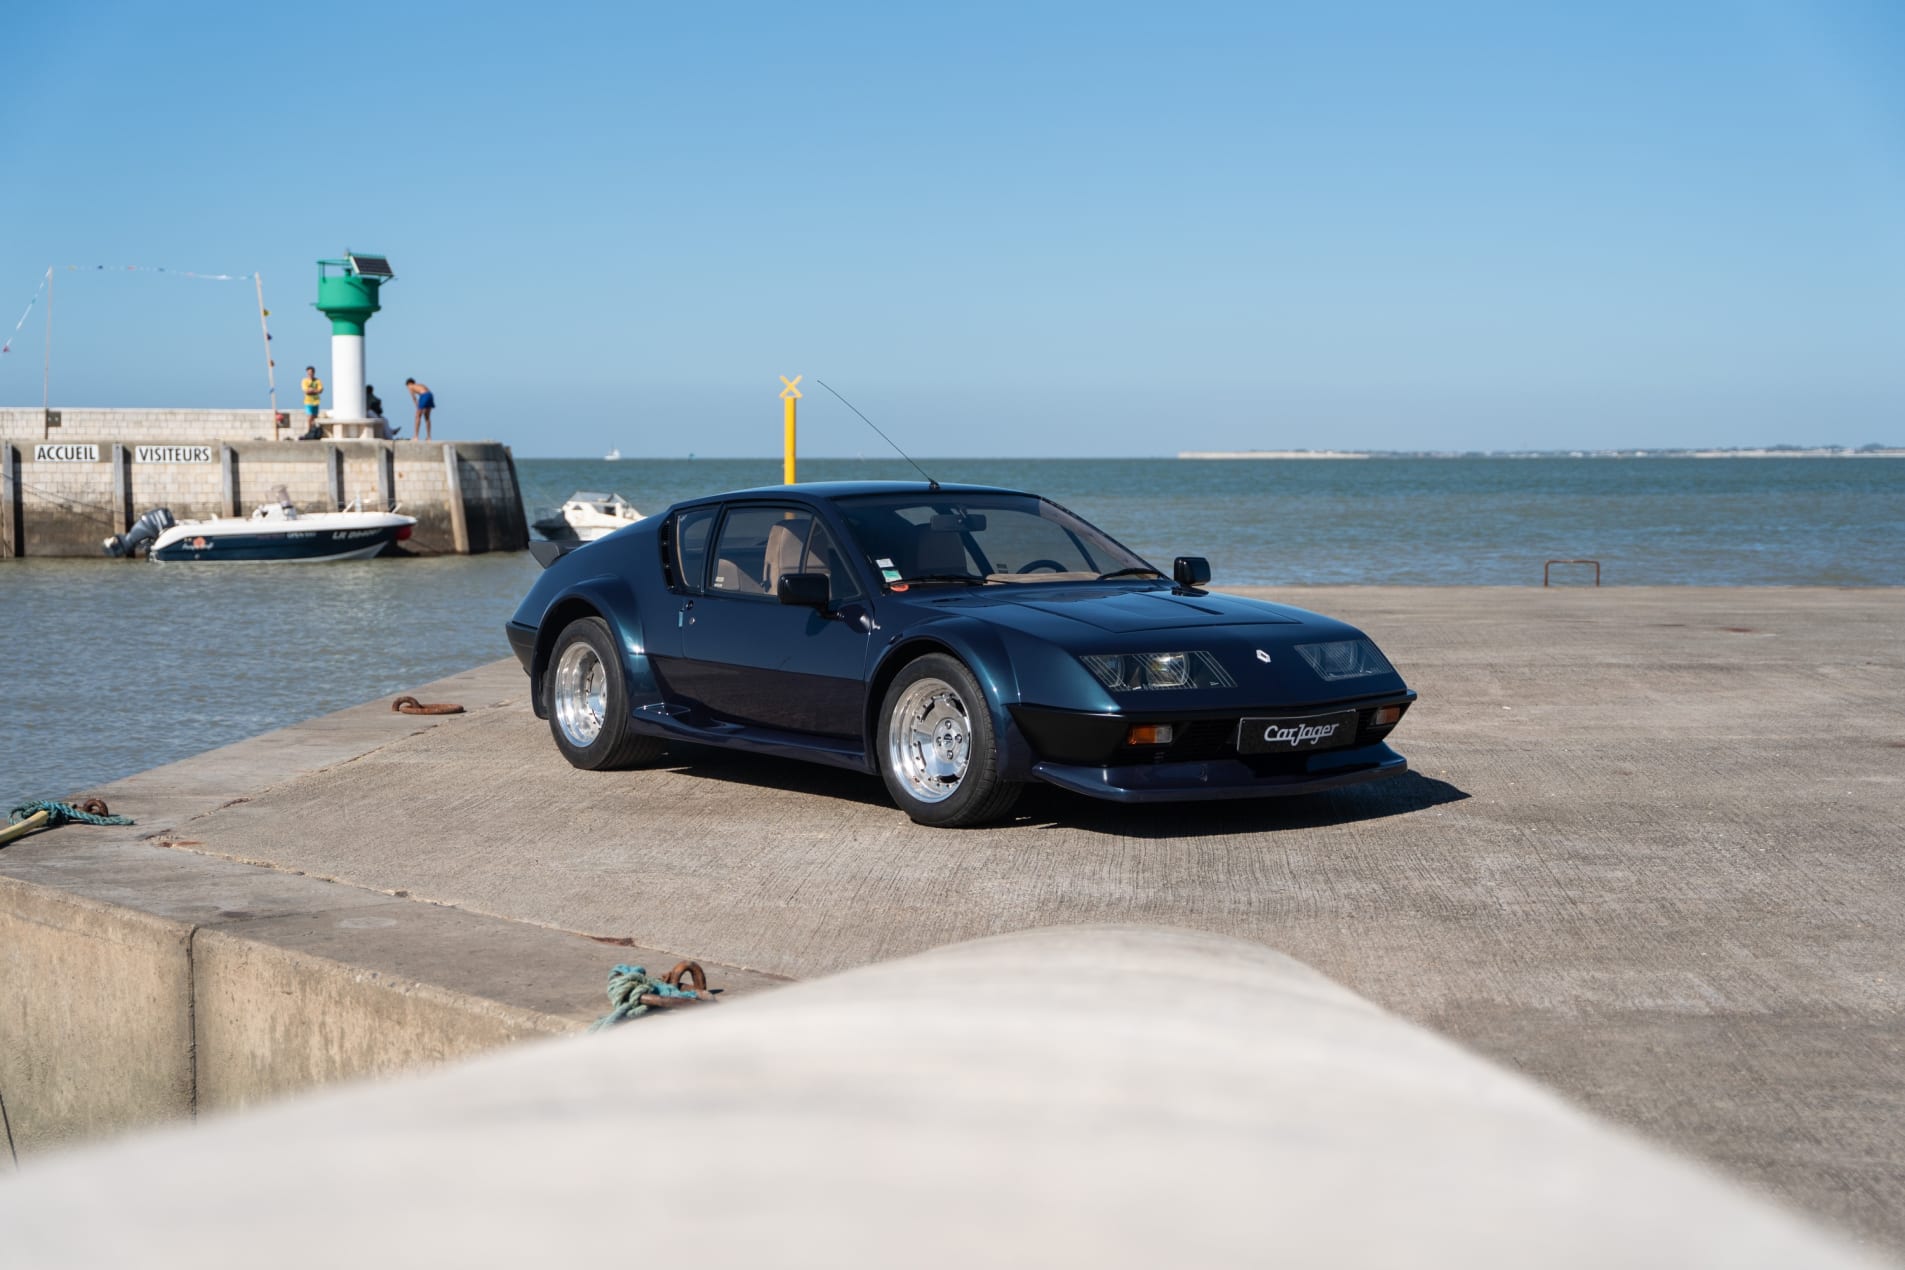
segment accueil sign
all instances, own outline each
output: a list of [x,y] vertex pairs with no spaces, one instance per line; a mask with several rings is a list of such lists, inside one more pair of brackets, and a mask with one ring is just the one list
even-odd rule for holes
[[34,458],[35,463],[66,463],[97,462],[99,458],[99,448],[97,444],[41,443],[35,445]]

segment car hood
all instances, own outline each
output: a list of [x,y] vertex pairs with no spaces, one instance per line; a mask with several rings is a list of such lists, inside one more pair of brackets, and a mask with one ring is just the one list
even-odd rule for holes
[[1349,629],[1332,619],[1289,606],[1217,593],[1180,590],[1082,587],[1043,589],[1028,595],[1023,587],[1015,586],[950,591],[922,603],[937,610],[964,614],[1045,638],[1062,640],[1099,634],[1124,635],[1226,627],[1276,625],[1311,629],[1334,635]]

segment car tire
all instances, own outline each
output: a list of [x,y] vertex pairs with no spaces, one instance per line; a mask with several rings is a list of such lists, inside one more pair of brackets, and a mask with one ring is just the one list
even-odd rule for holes
[[572,621],[556,638],[543,679],[544,700],[550,728],[558,748],[573,766],[587,770],[615,770],[654,760],[665,748],[660,740],[634,732],[631,726],[625,677],[608,624],[596,616]]
[[928,653],[903,667],[886,691],[879,712],[876,742],[880,771],[893,800],[917,823],[938,827],[965,827],[983,824],[1001,817],[1017,800],[1022,786],[1003,779],[999,771],[997,738],[984,693],[967,667],[953,656]]

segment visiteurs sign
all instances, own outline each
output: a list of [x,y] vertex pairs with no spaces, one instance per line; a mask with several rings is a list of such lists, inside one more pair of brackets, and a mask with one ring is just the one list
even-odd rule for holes
[[208,446],[180,446],[140,445],[135,448],[135,460],[140,463],[210,463],[214,461],[213,449]]

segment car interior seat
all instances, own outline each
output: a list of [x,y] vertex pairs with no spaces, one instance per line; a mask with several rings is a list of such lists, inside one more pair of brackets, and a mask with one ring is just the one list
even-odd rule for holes
[[778,594],[778,581],[782,575],[806,571],[825,572],[822,568],[804,570],[801,561],[805,536],[812,522],[804,518],[794,521],[785,521],[772,525],[767,532],[765,544],[763,582],[766,595]]
[[762,587],[749,572],[744,570],[732,560],[724,557],[717,560],[713,586],[715,590],[728,593],[749,594],[762,594]]

